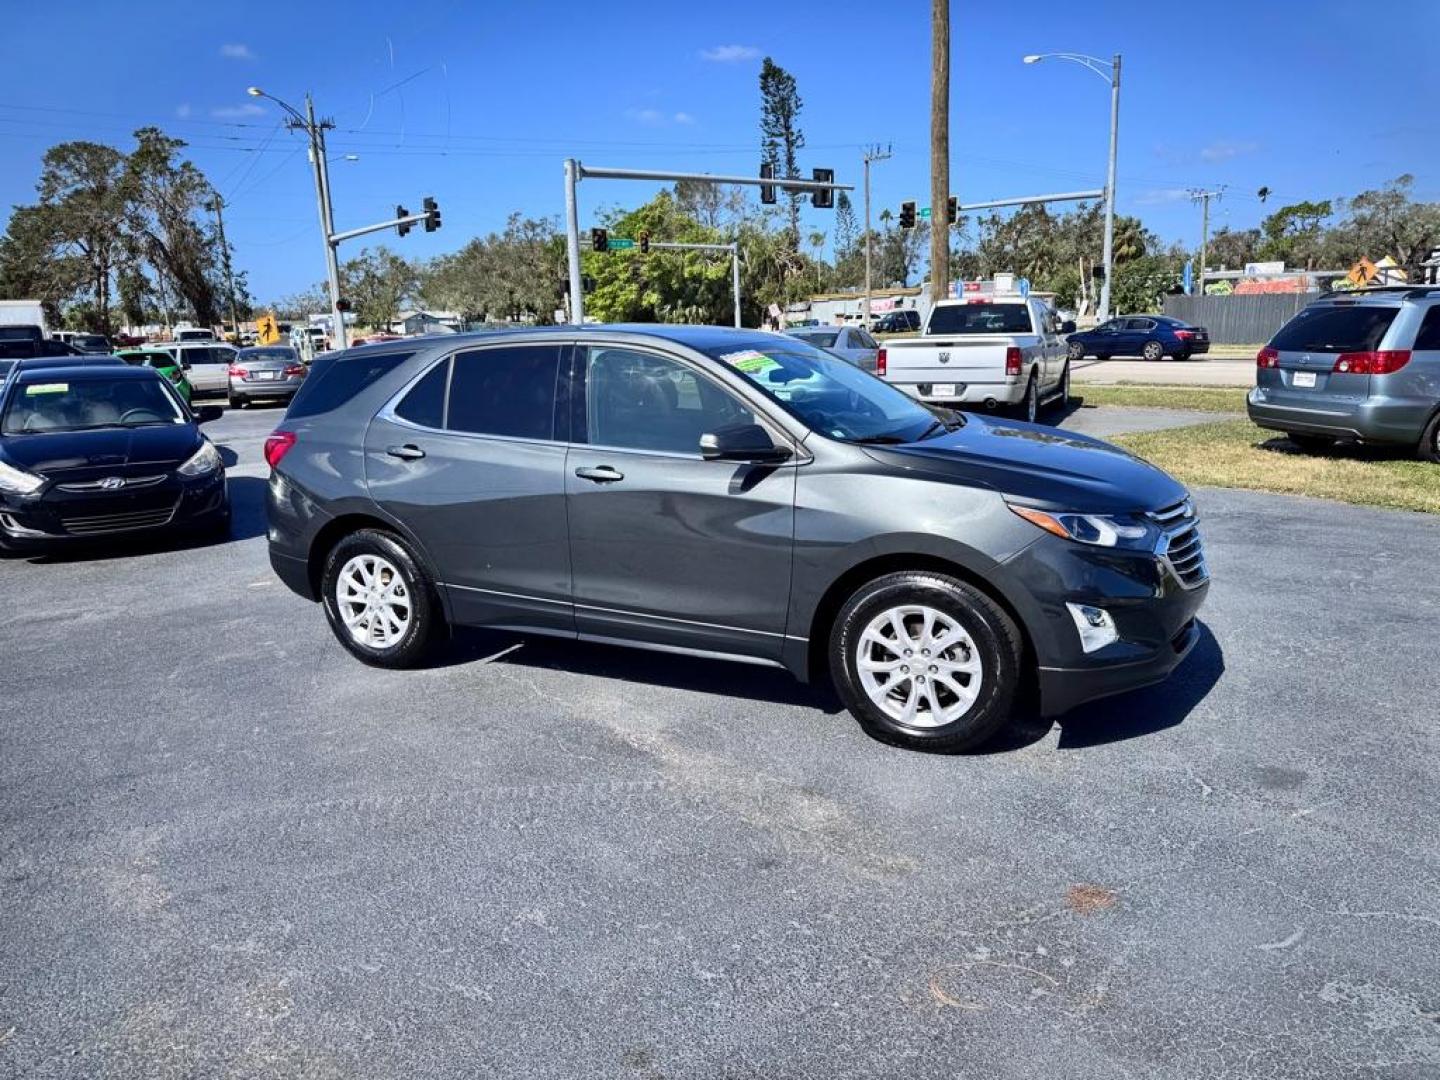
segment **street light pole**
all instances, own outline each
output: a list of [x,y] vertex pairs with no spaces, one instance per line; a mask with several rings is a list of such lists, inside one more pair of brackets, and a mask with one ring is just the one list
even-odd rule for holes
[[1114,54],[1109,65],[1100,59],[1083,54],[1063,53],[1026,55],[1022,60],[1027,64],[1034,64],[1046,59],[1063,59],[1080,64],[1108,81],[1111,86],[1111,109],[1107,181],[1105,192],[1105,215],[1102,259],[1104,273],[1096,317],[1102,322],[1109,318],[1113,268],[1113,243],[1118,142],[1119,98],[1122,59],[1120,54]]
[[877,146],[866,151],[863,158],[864,170],[864,219],[865,237],[864,260],[864,275],[863,322],[868,331],[871,321],[871,302],[872,290],[871,277],[872,257],[870,168],[872,163],[889,159],[892,155],[889,148],[882,152]]
[[309,142],[309,156],[315,180],[318,208],[326,257],[327,281],[330,294],[332,323],[332,348],[343,349],[347,344],[347,335],[340,303],[340,288],[338,258],[334,234],[333,210],[331,203],[324,131],[334,125],[331,121],[316,121],[312,96],[308,92],[305,99],[306,111],[303,115],[292,106],[257,87],[249,87],[247,92],[250,96],[268,98],[291,115],[287,126],[305,131]]

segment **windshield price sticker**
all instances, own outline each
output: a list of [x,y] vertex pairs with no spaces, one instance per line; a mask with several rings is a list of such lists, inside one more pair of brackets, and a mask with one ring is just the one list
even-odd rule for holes
[[42,383],[30,385],[25,388],[25,396],[33,396],[68,393],[69,389],[68,383]]
[[763,353],[753,350],[742,351],[723,355],[722,360],[749,376],[754,377],[781,366],[777,360]]

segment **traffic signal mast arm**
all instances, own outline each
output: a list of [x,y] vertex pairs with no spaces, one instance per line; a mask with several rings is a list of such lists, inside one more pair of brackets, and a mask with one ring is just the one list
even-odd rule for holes
[[423,212],[409,214],[378,223],[331,234],[328,239],[330,244],[334,245],[346,240],[391,228],[398,228],[424,222],[428,219],[428,214]]

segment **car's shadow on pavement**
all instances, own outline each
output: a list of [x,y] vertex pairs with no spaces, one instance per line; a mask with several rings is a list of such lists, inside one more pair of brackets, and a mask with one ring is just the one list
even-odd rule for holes
[[816,708],[830,715],[844,711],[829,684],[805,686],[781,669],[567,639],[527,636],[457,626],[450,641],[432,666],[450,666],[482,661],[601,677],[637,684],[668,687],[716,695]]
[[[459,627],[434,664],[442,667],[483,661],[607,678],[637,684],[667,687],[729,697],[814,708],[830,716],[845,710],[827,679],[805,686],[782,670],[579,641],[529,636]],[[1200,638],[1190,655],[1164,683],[1078,707],[1056,720],[1039,717],[1033,708],[1020,710],[1014,722],[992,740],[971,753],[983,755],[1016,751],[1041,740],[1059,723],[1058,750],[1082,749],[1149,735],[1181,724],[1218,682],[1225,669],[1223,652],[1207,625],[1199,623]]]

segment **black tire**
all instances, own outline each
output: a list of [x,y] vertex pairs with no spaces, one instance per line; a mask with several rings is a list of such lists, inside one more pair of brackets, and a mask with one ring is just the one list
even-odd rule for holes
[[[322,600],[332,631],[345,648],[365,663],[383,668],[408,668],[423,662],[444,618],[433,582],[403,541],[392,534],[367,528],[345,536],[334,545],[326,557],[321,580]],[[351,559],[366,555],[377,556],[398,572],[410,612],[408,624],[400,638],[385,648],[359,642],[345,625],[336,593],[342,570]]]
[[[878,740],[913,749],[955,753],[977,747],[990,740],[1009,720],[1021,677],[1022,649],[1020,632],[1004,610],[982,591],[954,577],[929,571],[892,573],[865,584],[850,597],[838,613],[828,644],[829,670],[841,699],[866,732]],[[875,703],[865,689],[858,666],[864,633],[871,622],[891,609],[908,605],[923,606],[938,611],[959,625],[968,636],[981,665],[978,691],[969,707],[948,723],[932,727],[907,725]],[[909,686],[909,679],[896,674],[892,680]]]
[[1039,394],[1038,379],[1032,370],[1025,392],[1025,396],[1018,407],[1019,417],[1029,423],[1037,423],[1039,414]]
[[1071,395],[1071,371],[1070,364],[1068,360],[1062,370],[1058,394],[1052,401],[1052,405],[1058,409],[1062,410],[1068,407]]
[[1192,355],[1188,350],[1181,350],[1183,351],[1176,352],[1173,357],[1176,361],[1187,361],[1191,359]]
[[1111,354],[1096,353],[1096,359],[1103,362],[1111,360]]
[[1334,448],[1336,440],[1332,437],[1309,434],[1287,433],[1286,438],[1298,449],[1307,453],[1324,453]]
[[1419,444],[1419,456],[1423,460],[1440,464],[1440,412],[1437,412],[1426,427]]
[[246,404],[246,400],[230,393],[227,398],[228,406],[232,409],[243,409]]
[[1067,359],[1071,361],[1077,361],[1084,359],[1084,349],[1082,345],[1078,343],[1072,342],[1067,345]]
[[1148,341],[1143,345],[1141,355],[1144,360],[1153,362],[1163,359],[1164,355],[1164,348],[1161,342],[1155,340]]

